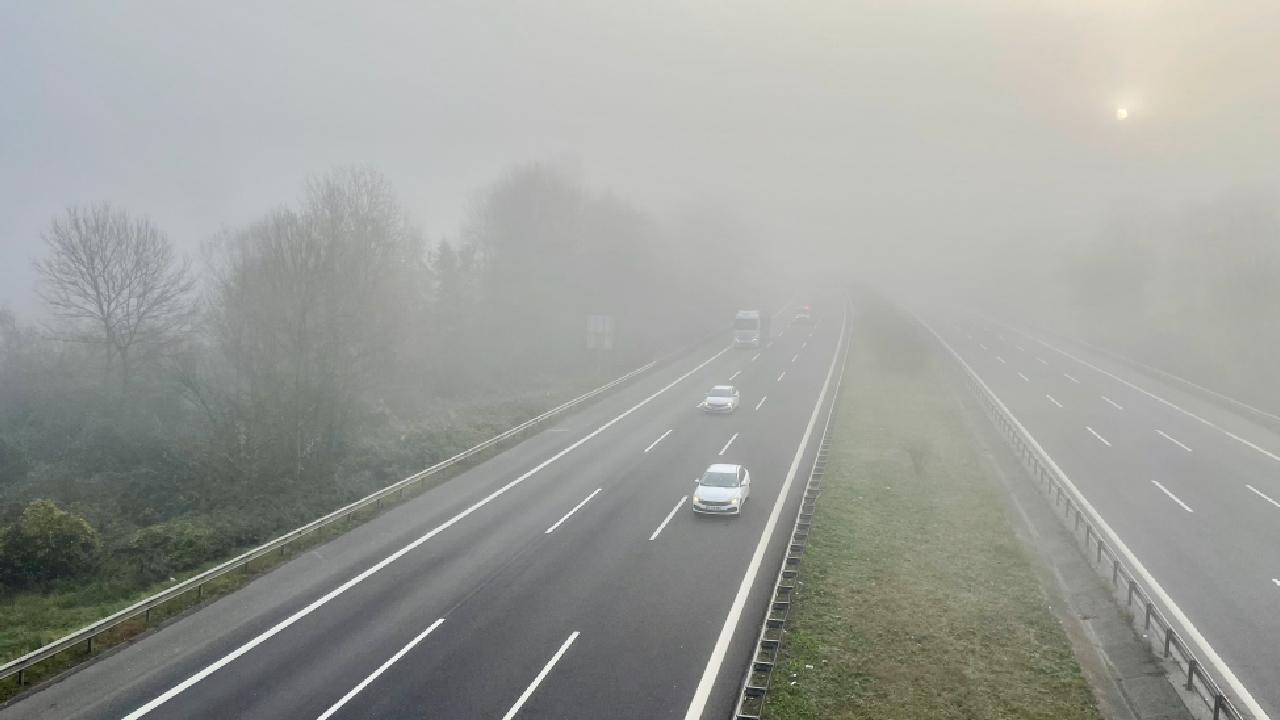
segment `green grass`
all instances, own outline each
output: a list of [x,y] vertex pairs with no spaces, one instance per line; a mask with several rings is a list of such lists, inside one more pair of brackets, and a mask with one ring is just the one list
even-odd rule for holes
[[[67,584],[48,592],[21,592],[0,596],[0,663],[6,662],[119,611],[182,580],[192,577],[250,548],[240,547],[199,567],[177,575],[173,580],[140,585],[129,575],[99,577]],[[200,604],[229,593],[303,551],[341,535],[351,527],[444,482],[546,427],[542,424],[517,435],[467,461],[423,479],[399,497],[390,497],[378,508],[370,507],[352,516],[349,522],[341,522],[322,528],[288,546],[283,553],[269,553],[238,570],[210,581],[199,595],[193,592],[174,598],[152,611],[149,624],[141,615],[96,638],[92,653],[83,645],[68,649],[30,668],[25,674],[26,687],[36,684],[84,661]],[[447,457],[586,391],[588,383],[576,383],[538,397],[530,397],[489,407],[464,408],[449,424],[450,437],[435,437],[438,447],[433,448],[436,456]],[[0,703],[21,691],[15,676],[0,681]],[[375,488],[360,488],[359,496]]]
[[1100,718],[1094,699],[1039,583],[1030,557],[1011,529],[1002,492],[986,473],[964,421],[956,393],[932,347],[910,321],[883,307],[868,307],[858,322],[836,419],[830,464],[816,512],[810,544],[798,578],[802,582],[767,699],[765,717],[777,720],[860,718],[1041,718],[1047,719]]

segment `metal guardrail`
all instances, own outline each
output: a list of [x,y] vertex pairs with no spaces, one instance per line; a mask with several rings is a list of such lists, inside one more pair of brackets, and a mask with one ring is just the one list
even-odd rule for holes
[[744,677],[733,716],[734,720],[759,720],[780,652],[785,626],[797,587],[798,567],[805,552],[823,479],[827,468],[833,416],[838,405],[850,341],[844,345],[839,375],[825,419],[820,441],[786,550],[774,583],[768,608],[756,639],[754,655]]
[[1183,688],[1194,693],[1203,701],[1215,720],[1254,720],[1237,708],[1169,621],[1109,539],[1099,530],[1100,520],[1052,459],[1004,404],[959,354],[926,323],[916,318],[950,354],[964,371],[966,383],[975,394],[983,408],[1010,443],[1024,465],[1054,505],[1062,509],[1062,519],[1080,542],[1085,555],[1099,572],[1110,577],[1114,599],[1121,602],[1135,629],[1140,629],[1153,650],[1174,664],[1184,679]]
[[404,492],[429,477],[474,457],[546,420],[559,415],[655,367],[661,360],[654,360],[584,394],[563,403],[451,457],[351,503],[206,571],[151,596],[75,632],[0,666],[0,682],[16,676],[19,691],[26,683],[25,671],[35,665],[83,644],[86,656],[93,655],[95,639],[118,626],[141,617],[149,624],[151,612],[159,606],[182,596],[195,593],[197,601],[202,598],[207,584],[273,552],[283,552],[287,546],[370,507],[380,509],[383,501],[392,496],[403,497]]

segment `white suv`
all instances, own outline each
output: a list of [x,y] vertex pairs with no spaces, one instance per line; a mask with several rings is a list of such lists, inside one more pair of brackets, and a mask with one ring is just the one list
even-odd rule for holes
[[711,388],[701,406],[705,413],[732,413],[736,411],[740,402],[740,395],[736,387],[729,385],[718,385]]

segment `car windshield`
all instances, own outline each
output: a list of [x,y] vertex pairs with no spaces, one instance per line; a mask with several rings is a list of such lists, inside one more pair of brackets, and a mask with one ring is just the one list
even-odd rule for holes
[[729,389],[714,388],[708,393],[708,397],[717,398],[728,398],[733,396],[733,391]]
[[700,481],[700,484],[705,486],[720,487],[736,487],[738,484],[737,474],[732,472],[706,472]]
[[754,330],[758,328],[759,324],[759,320],[756,318],[737,318],[734,323],[734,328],[738,330]]

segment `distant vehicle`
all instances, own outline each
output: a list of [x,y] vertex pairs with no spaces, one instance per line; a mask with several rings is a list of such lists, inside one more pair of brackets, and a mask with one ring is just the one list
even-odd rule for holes
[[769,315],[759,310],[739,310],[736,315],[733,327],[734,339],[734,344],[739,347],[760,347],[766,343],[769,337]]
[[811,306],[807,305],[799,307],[793,317],[792,323],[795,325],[813,325],[814,321],[811,312]]
[[750,488],[750,475],[744,466],[733,464],[712,464],[700,478],[695,481],[696,487],[692,497],[692,508],[695,513],[739,515],[749,496]]
[[740,394],[736,387],[729,385],[718,385],[711,388],[702,404],[702,409],[708,413],[732,413],[736,411],[740,402]]

